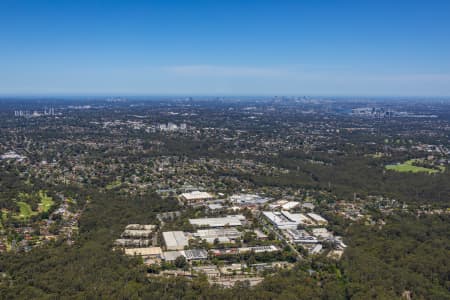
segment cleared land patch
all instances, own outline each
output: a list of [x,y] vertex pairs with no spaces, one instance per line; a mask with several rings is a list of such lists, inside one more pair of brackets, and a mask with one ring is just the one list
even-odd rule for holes
[[39,208],[40,206],[40,211],[45,212],[46,212],[53,206],[54,202],[52,198],[47,195],[44,191],[40,190],[38,194],[40,198],[40,203]]
[[17,204],[19,207],[20,212],[19,213],[18,217],[21,218],[28,218],[32,216],[33,215],[37,214],[37,212],[33,212],[30,205],[27,203],[20,201],[18,201]]
[[417,159],[412,159],[400,164],[387,165],[385,168],[389,170],[400,172],[409,172],[416,173],[423,172],[431,174],[445,171],[445,167],[440,166],[439,169],[425,168],[427,167],[417,166],[413,164],[421,161]]

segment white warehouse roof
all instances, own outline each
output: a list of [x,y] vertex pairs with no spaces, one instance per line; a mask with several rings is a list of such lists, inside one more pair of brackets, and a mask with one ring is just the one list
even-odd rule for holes
[[278,212],[276,212],[264,211],[263,214],[270,222],[276,226],[281,229],[294,228],[296,228],[298,224],[295,221],[291,220],[282,214]]
[[197,230],[197,232],[193,234],[195,235],[193,236],[197,236],[202,239],[213,238],[211,239],[223,237],[233,238],[237,238],[241,236],[241,234],[237,229],[233,228],[213,228],[211,229],[205,229]]
[[167,250],[179,250],[184,249],[185,246],[188,246],[188,240],[182,231],[171,231],[167,232],[163,232],[163,237]]
[[125,254],[127,255],[134,256],[132,255],[141,256],[161,256],[162,252],[161,248],[159,247],[149,247],[145,248],[129,248],[125,249]]
[[156,225],[146,224],[130,224],[125,227],[126,230],[154,230],[156,227]]
[[325,219],[319,215],[314,213],[308,213],[307,215],[313,220],[318,223],[322,223],[324,224],[328,223],[326,219]]
[[217,227],[234,226],[241,226],[243,220],[244,222],[245,218],[243,215],[229,215],[225,217],[211,218],[207,218],[189,219],[189,221],[192,225],[201,226]]
[[197,200],[199,200],[210,199],[214,197],[210,194],[206,192],[196,191],[192,191],[194,192],[183,193],[182,192],[181,197],[188,201]]
[[288,211],[282,211],[281,213],[287,218],[293,221],[297,223],[295,224],[310,225],[314,224],[314,222],[309,218],[305,215],[300,213],[295,213],[295,214],[287,212]]
[[294,208],[298,206],[299,206],[300,203],[295,201],[290,201],[282,205],[282,209],[287,210],[289,210]]

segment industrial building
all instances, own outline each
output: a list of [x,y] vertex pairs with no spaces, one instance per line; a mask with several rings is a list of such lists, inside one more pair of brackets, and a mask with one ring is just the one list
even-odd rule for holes
[[156,229],[156,225],[144,224],[130,224],[125,227],[126,230],[148,230],[152,231]]
[[308,233],[304,230],[292,229],[286,229],[285,232],[291,242],[295,243],[306,244],[315,244],[319,242],[316,237],[313,236]]
[[144,258],[144,259],[151,258],[161,258],[162,254],[162,251],[160,247],[148,247],[146,248],[128,248],[124,249],[125,254],[131,256],[140,256]]
[[162,256],[163,259],[168,262],[172,262],[176,260],[179,256],[182,256],[186,258],[186,260],[190,261],[205,260],[208,258],[208,253],[206,250],[202,249],[189,249],[191,250],[175,251],[165,251]]
[[201,227],[222,227],[231,226],[229,227],[237,226],[241,226],[245,220],[245,217],[242,215],[229,215],[225,217],[211,218],[207,218],[189,219],[190,224]]
[[319,225],[324,225],[328,224],[328,221],[319,215],[314,213],[308,213],[307,215],[315,222]]
[[175,261],[178,257],[182,256],[185,257],[184,251],[165,251],[162,256],[163,260],[168,261],[166,262],[171,262]]
[[299,225],[306,226],[310,226],[315,225],[315,222],[311,219],[309,218],[305,215],[301,213],[291,213],[286,211],[282,211],[281,214],[283,215],[287,218],[295,222]]
[[281,206],[282,209],[285,210],[290,210],[299,206],[301,204],[298,202],[294,201],[290,201],[286,203]]
[[139,224],[130,224],[125,227],[124,231],[121,235],[120,239],[115,240],[114,245],[120,247],[147,247],[152,244],[150,239],[153,233],[156,228],[156,225],[152,225],[148,224],[147,225]]
[[121,236],[124,238],[149,238],[152,234],[153,231],[151,230],[128,230],[126,229],[122,234]]
[[316,228],[312,229],[312,234],[315,236],[320,240],[330,239],[334,237],[334,235],[329,231],[325,228]]
[[266,211],[262,213],[271,223],[279,229],[287,229],[291,228],[293,229],[297,228],[298,224],[298,223],[290,219],[285,216],[280,212],[272,212]]
[[275,212],[270,212],[266,211],[262,213],[269,221],[279,229],[296,229],[299,225],[304,226],[324,225],[328,222],[317,214],[312,214],[314,218],[308,214],[308,216],[300,213],[291,213],[287,211]]
[[151,237],[152,233],[156,229],[156,225],[152,225],[148,224],[147,225],[139,224],[130,224],[126,226],[124,231],[121,236],[124,238],[138,239],[147,238]]
[[116,239],[114,244],[116,245],[114,246],[125,247],[146,247],[150,245],[151,243],[152,242],[148,239]]
[[182,231],[169,231],[167,232],[163,232],[162,235],[163,233],[164,244],[166,245],[166,249],[169,250],[181,250],[185,248],[185,247],[189,245],[188,240],[185,235]]
[[215,243],[216,238],[220,243],[229,243],[236,240],[236,239],[241,237],[241,232],[234,228],[213,228],[211,229],[206,229],[198,230],[196,231],[198,232],[194,233],[194,236],[206,241],[211,244]]
[[271,199],[263,197],[253,194],[235,194],[237,195],[233,195],[228,199],[234,204],[240,206],[254,206],[263,205],[269,201]]
[[211,249],[210,252],[211,253],[215,256],[232,255],[236,255],[240,252],[238,252],[238,248],[228,248],[224,249]]
[[193,191],[191,192],[183,193],[180,195],[180,199],[190,205],[193,205],[205,202],[206,201],[214,199],[214,197],[210,194],[206,192],[200,191]]
[[225,207],[221,204],[217,203],[211,203],[213,204],[208,204],[207,206],[208,210],[213,211],[215,211],[223,209]]
[[275,202],[270,204],[269,203],[269,208],[273,210],[277,209],[290,210],[300,205],[300,203],[296,201],[279,200]]
[[246,247],[238,248],[238,253],[254,252],[255,253],[271,252],[280,251],[280,249],[273,245],[269,245],[267,246],[262,246]]
[[191,249],[189,250],[185,250],[184,253],[187,260],[189,261],[206,260],[208,257],[208,252],[204,249]]

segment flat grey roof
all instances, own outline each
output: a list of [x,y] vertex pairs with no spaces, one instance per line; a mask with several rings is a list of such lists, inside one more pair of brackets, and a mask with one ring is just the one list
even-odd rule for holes
[[169,231],[167,232],[163,232],[163,237],[165,244],[167,248],[171,248],[176,247],[181,248],[188,245],[188,240],[182,231]]

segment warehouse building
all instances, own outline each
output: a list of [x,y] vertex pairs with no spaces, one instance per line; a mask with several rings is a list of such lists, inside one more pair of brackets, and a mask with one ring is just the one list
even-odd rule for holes
[[151,237],[153,230],[132,230],[126,229],[122,234],[121,236],[124,238],[132,238],[136,239],[141,238],[147,238]]
[[258,206],[263,205],[269,201],[271,199],[264,197],[262,197],[258,195],[254,194],[235,194],[237,195],[233,195],[228,199],[234,204],[240,206]]
[[180,195],[180,199],[190,205],[200,204],[205,202],[206,201],[214,199],[214,197],[210,194],[206,192],[196,191],[192,191],[194,192],[183,193]]
[[[279,229],[296,229],[299,225],[304,226],[312,226],[318,224],[312,218],[300,213],[291,213],[287,211],[275,212],[270,212],[266,211],[262,213],[269,221]],[[315,214],[317,221],[320,218],[326,221],[326,220]]]
[[300,204],[300,203],[296,201],[279,200],[275,202],[270,204],[269,203],[269,208],[273,210],[277,209],[290,210],[299,206]]
[[309,213],[307,214],[309,218],[310,218],[319,225],[327,225],[328,223],[328,221],[319,215],[314,213]]
[[163,260],[167,261],[168,262],[174,262],[177,258],[181,256],[185,257],[184,251],[165,251],[162,256]]
[[184,253],[187,260],[190,261],[206,260],[208,257],[208,252],[204,249],[191,249],[189,250],[185,250]]
[[185,246],[188,246],[188,240],[185,235],[182,231],[169,231],[167,232],[163,232],[163,237],[165,246],[166,245],[166,250],[181,250],[185,248]]
[[241,232],[240,232],[235,228],[213,228],[211,229],[207,229],[197,230],[196,234],[194,232],[194,236],[206,241],[211,244],[215,243],[216,238],[220,243],[229,243],[236,240],[236,239],[241,237]]
[[118,247],[130,247],[128,248],[137,247],[148,247],[151,243],[150,239],[156,228],[156,225],[144,224],[130,224],[126,226],[124,231],[121,235],[120,239],[115,240],[114,244]]
[[315,244],[319,242],[316,237],[313,236],[308,233],[304,230],[292,229],[287,229],[285,232],[291,242],[295,243],[306,244]]
[[332,233],[325,228],[315,228],[313,229],[312,230],[312,234],[320,240],[324,240],[331,239],[335,236]]
[[291,228],[293,229],[297,228],[298,224],[298,223],[288,218],[280,212],[272,212],[267,211],[263,212],[263,214],[271,223],[279,229],[287,229]]
[[146,247],[150,245],[151,243],[152,242],[148,239],[116,239],[114,245],[120,247]]
[[124,249],[125,254],[131,256],[140,256],[144,258],[144,259],[153,258],[161,258],[162,254],[162,251],[160,247],[147,247],[145,248],[128,248]]
[[315,225],[315,222],[311,219],[309,218],[305,215],[301,213],[291,213],[286,211],[282,211],[281,214],[282,214],[287,218],[293,221],[298,225],[306,226],[310,226]]
[[175,251],[165,251],[162,256],[163,259],[168,262],[172,262],[176,260],[178,257],[182,256],[186,258],[186,260],[191,261],[206,260],[208,257],[208,253],[206,250],[202,249],[189,249],[191,250]]
[[129,238],[134,239],[147,238],[151,237],[152,234],[156,228],[156,225],[152,225],[148,224],[147,225],[141,224],[130,224],[126,226],[124,231],[121,236],[123,237],[121,238]]
[[189,219],[190,224],[201,227],[222,227],[231,226],[229,227],[237,226],[241,226],[245,220],[245,217],[242,215],[229,215],[225,217],[211,218],[207,218]]
[[247,247],[243,247],[238,249],[238,253],[254,252],[254,253],[273,252],[280,251],[280,249],[273,245],[269,245],[265,246],[261,246]]
[[125,227],[126,230],[145,230],[154,231],[156,229],[156,225],[146,224],[130,224]]

